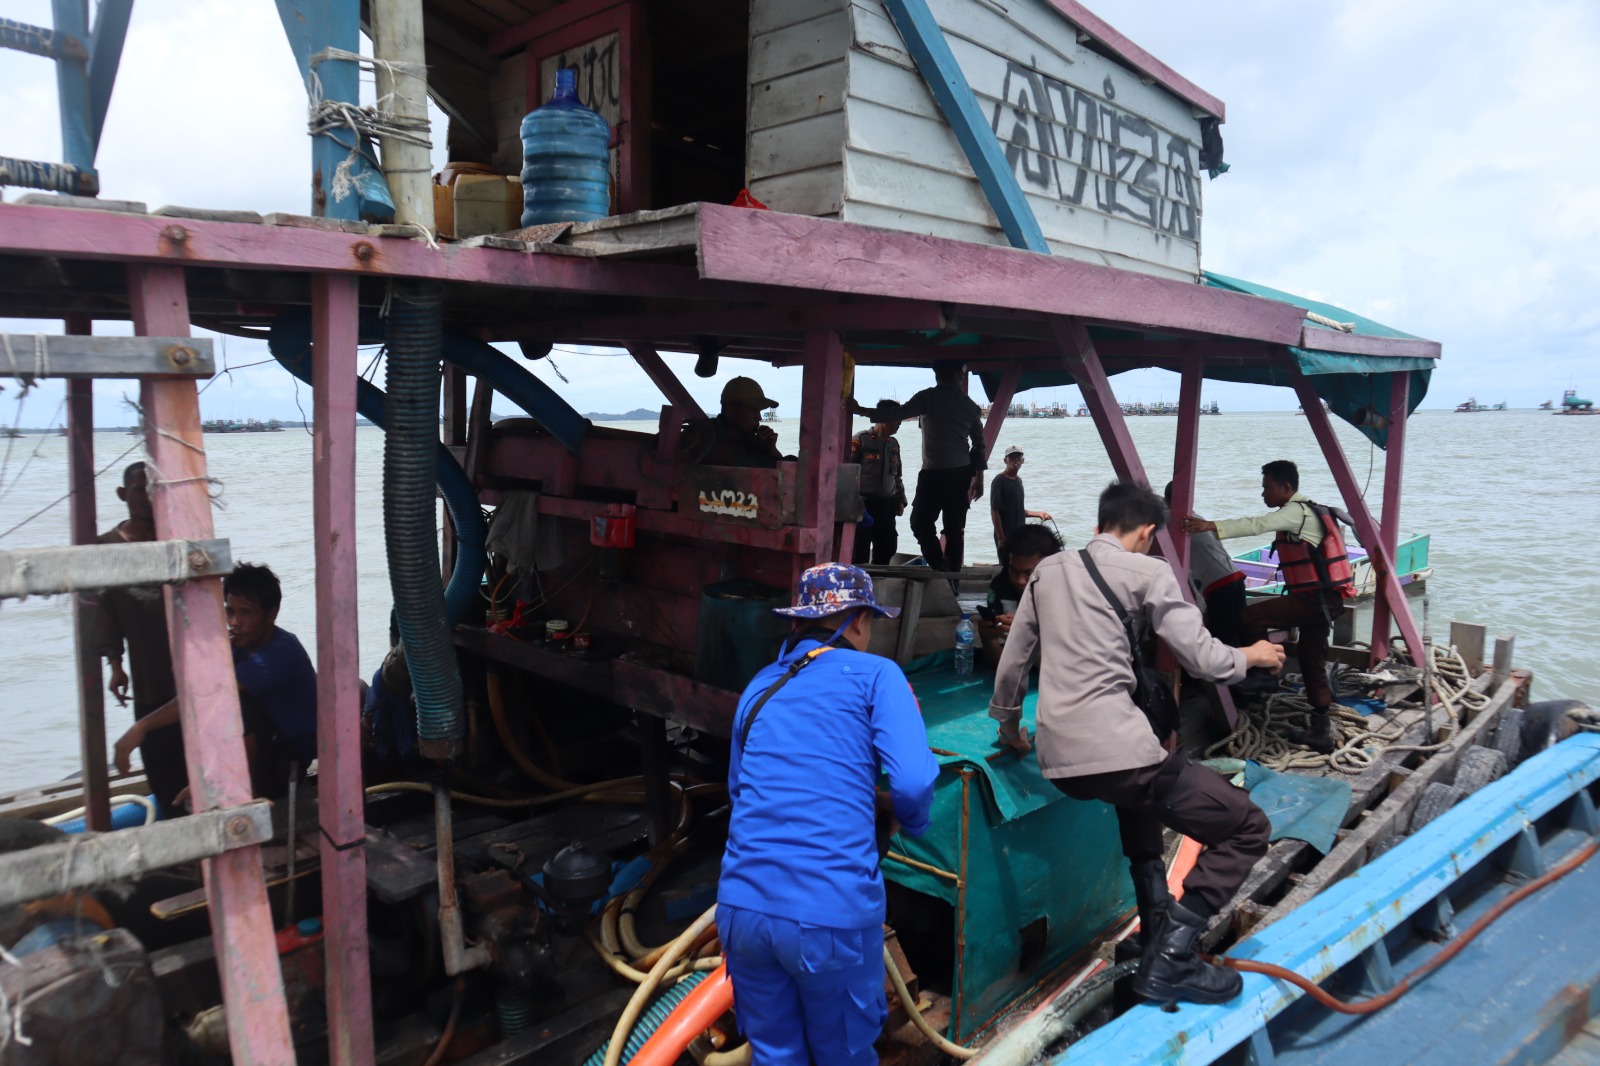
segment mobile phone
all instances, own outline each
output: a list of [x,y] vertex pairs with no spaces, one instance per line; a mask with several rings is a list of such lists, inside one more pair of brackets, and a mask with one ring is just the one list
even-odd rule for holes
[[978,605],[977,609],[978,613],[983,620],[993,623],[997,620],[999,612],[994,608],[987,605]]

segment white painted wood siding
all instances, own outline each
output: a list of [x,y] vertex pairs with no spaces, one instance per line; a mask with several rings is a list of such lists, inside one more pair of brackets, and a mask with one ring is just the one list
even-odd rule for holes
[[[1195,279],[1199,271],[1201,205],[1198,167],[1199,121],[1189,105],[1077,43],[1075,29],[1041,0],[1008,0],[1006,12],[978,0],[930,0],[930,5],[1055,254],[1166,276]],[[1007,243],[971,169],[879,0],[753,0],[748,184],[754,194],[773,208],[983,243]]]

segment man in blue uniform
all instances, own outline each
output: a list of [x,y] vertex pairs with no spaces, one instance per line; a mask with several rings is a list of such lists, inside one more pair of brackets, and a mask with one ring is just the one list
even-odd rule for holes
[[874,831],[878,775],[887,774],[892,812],[903,830],[917,836],[927,829],[937,769],[911,688],[894,661],[865,653],[875,615],[895,617],[899,610],[876,604],[870,577],[858,567],[830,562],[802,574],[796,606],[776,610],[795,621],[777,661],[758,673],[744,692],[736,714],[729,777],[733,810],[719,884],[718,927],[735,993],[735,1014],[760,1066],[868,1066],[878,1061],[873,1045],[886,1019],[882,929],[886,900]]

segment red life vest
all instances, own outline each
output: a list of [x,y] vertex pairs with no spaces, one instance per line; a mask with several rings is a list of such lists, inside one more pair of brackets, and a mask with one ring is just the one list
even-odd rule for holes
[[1313,547],[1296,534],[1279,531],[1275,539],[1275,550],[1287,593],[1294,595],[1320,594],[1330,600],[1355,598],[1353,572],[1338,521],[1329,507],[1303,500],[1308,510],[1321,522],[1323,535],[1320,545]]

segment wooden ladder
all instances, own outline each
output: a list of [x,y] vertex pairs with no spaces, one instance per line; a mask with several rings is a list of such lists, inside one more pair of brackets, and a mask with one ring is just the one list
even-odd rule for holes
[[[66,338],[8,337],[20,369],[43,376],[68,378],[74,548],[0,553],[0,596],[19,596],[161,581],[194,817],[0,857],[0,884],[24,897],[64,892],[64,878],[82,887],[200,858],[233,1059],[239,1065],[294,1063],[295,1057],[259,846],[271,837],[269,805],[252,799],[237,688],[225,626],[221,575],[233,569],[227,542],[215,540],[196,378],[213,373],[209,341],[192,339],[183,267],[130,265],[127,284],[137,337],[87,337],[88,321],[70,319]],[[158,542],[145,544],[95,545],[92,434],[92,380],[97,377],[138,377],[149,490]],[[105,744],[99,661],[88,638],[92,608],[79,594],[76,605],[86,800],[90,827],[104,828],[106,823]],[[72,862],[59,861],[56,849],[71,849]]]

